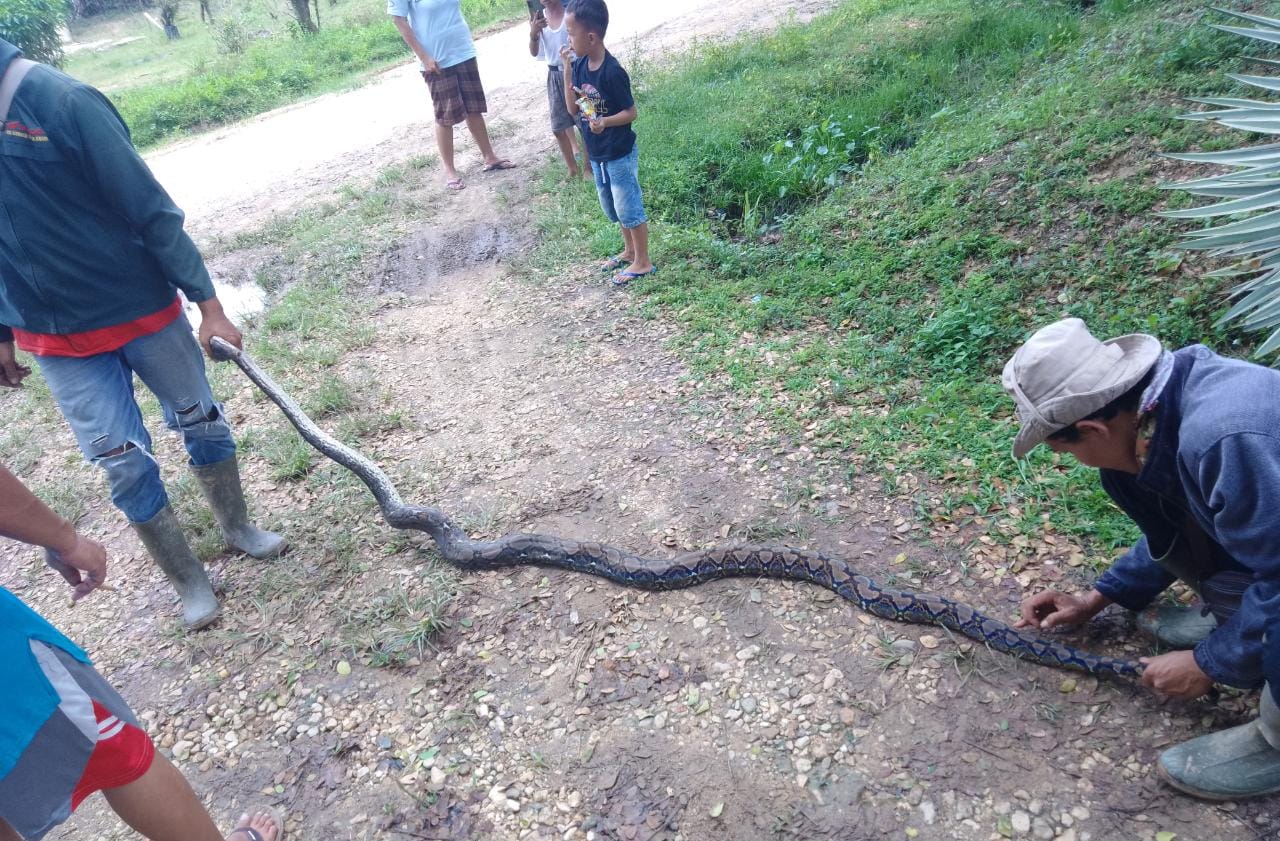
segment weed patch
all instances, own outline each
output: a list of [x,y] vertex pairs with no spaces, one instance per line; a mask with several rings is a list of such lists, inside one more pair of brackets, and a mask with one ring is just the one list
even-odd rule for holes
[[[894,494],[902,471],[915,471],[930,479],[921,517],[981,523],[1000,540],[1045,525],[1109,549],[1133,538],[1132,525],[1105,499],[1092,472],[1038,451],[1022,466],[1008,455],[1015,425],[998,377],[1004,361],[1029,330],[1067,314],[1083,317],[1099,335],[1152,331],[1173,347],[1196,341],[1247,351],[1242,337],[1213,328],[1223,289],[1171,252],[1177,230],[1148,216],[1182,200],[1154,188],[1173,168],[1157,154],[1219,143],[1205,127],[1176,120],[1178,98],[1222,81],[1211,69],[1236,69],[1237,46],[1198,23],[1198,5],[1108,0],[1086,14],[1073,4],[1006,4],[919,0],[902,4],[852,0],[822,19],[750,41],[704,47],[690,66],[639,75],[641,170],[661,274],[635,285],[641,312],[675,320],[685,328],[674,341],[697,375],[759,399],[782,434],[804,427],[815,446],[844,454],[853,473],[881,475]],[[617,249],[617,230],[604,221],[590,196],[548,192],[538,207],[544,246],[529,261],[534,270],[553,270],[558,261],[607,255]]]

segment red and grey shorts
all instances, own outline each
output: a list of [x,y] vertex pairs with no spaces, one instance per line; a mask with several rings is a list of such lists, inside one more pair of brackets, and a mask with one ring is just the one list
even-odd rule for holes
[[53,647],[32,640],[31,649],[44,674],[59,697],[59,707],[37,733],[9,774],[0,780],[0,817],[28,841],[37,841],[68,817],[86,797],[98,791],[134,783],[148,771],[154,757],[154,745],[142,730],[128,705],[94,668]]

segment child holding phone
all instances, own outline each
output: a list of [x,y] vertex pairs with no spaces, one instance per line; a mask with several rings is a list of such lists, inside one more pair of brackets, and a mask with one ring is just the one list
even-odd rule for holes
[[[576,142],[574,128],[576,121],[567,109],[564,88],[564,77],[561,62],[561,48],[568,45],[568,32],[565,26],[565,8],[561,0],[527,0],[530,13],[530,30],[529,49],[531,56],[546,63],[548,68],[547,87],[551,127],[571,177],[590,177],[590,168],[585,145]],[[582,163],[580,168],[576,159],[579,145],[581,145]]]

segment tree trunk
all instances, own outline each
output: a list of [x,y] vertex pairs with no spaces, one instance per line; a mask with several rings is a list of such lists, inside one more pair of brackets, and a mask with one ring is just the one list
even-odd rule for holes
[[291,10],[301,29],[306,33],[314,33],[318,32],[318,28],[312,17],[310,7],[310,0],[289,0]]

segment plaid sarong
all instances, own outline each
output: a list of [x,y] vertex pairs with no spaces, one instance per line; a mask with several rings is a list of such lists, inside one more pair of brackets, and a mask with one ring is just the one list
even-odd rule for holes
[[434,106],[436,122],[441,125],[453,126],[463,122],[469,114],[481,114],[487,112],[487,103],[478,70],[478,63],[474,57],[458,64],[442,69],[436,75],[423,72]]

